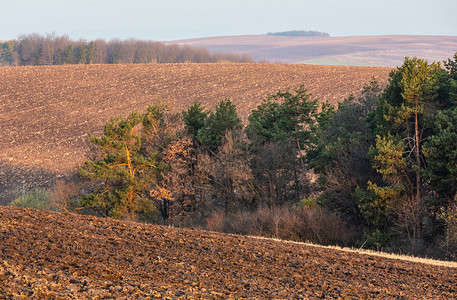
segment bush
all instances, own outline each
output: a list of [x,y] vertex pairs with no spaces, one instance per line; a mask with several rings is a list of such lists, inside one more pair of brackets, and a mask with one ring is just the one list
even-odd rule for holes
[[59,211],[75,211],[76,209],[81,210],[81,209],[78,205],[79,198],[80,194],[80,187],[77,182],[73,182],[61,180],[58,180],[56,183],[52,192],[49,192],[50,198],[50,205],[52,208],[52,210]]
[[42,210],[55,211],[55,208],[51,204],[51,193],[45,189],[39,187],[29,190],[22,190],[19,196],[9,204],[11,206],[37,209]]
[[18,196],[14,200],[9,203],[9,206],[28,208],[51,211],[74,211],[78,208],[77,204],[79,195],[79,189],[77,183],[59,180],[52,189],[47,189],[39,187],[28,190],[23,189],[17,192]]
[[449,207],[447,212],[445,216],[446,227],[445,240],[443,246],[447,259],[453,260],[457,260],[457,204],[455,204],[451,207]]
[[329,211],[321,207],[313,206],[315,207],[297,208],[280,207],[272,208],[261,208],[254,212],[249,212],[245,211],[227,215],[220,211],[214,213],[207,221],[207,229],[215,231],[247,235],[269,237],[287,240],[316,243],[324,245],[337,245],[346,246],[355,244],[357,236],[356,231],[345,222],[338,214]]

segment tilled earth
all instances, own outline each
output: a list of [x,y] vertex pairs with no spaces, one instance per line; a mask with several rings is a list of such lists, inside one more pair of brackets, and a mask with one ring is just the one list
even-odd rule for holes
[[181,229],[105,219],[68,213],[55,213],[0,206],[0,298],[9,299],[31,298],[78,299],[148,299],[152,298],[167,299],[301,299],[314,298],[451,299],[457,297],[457,268],[441,267],[305,245],[188,229]]
[[358,94],[374,75],[382,84],[386,84],[390,68],[384,68],[271,64],[154,64],[148,65],[79,65],[16,67],[0,67],[0,189],[0,204],[11,198],[15,189],[28,189],[38,186],[51,187],[56,179],[73,172],[88,158],[88,132],[100,135],[106,122],[112,117],[125,116],[134,111],[141,112],[159,98],[168,104],[172,111],[179,112],[187,108],[196,100],[211,110],[220,101],[229,97],[237,106],[238,112],[243,119],[268,95],[276,93],[279,89],[296,88],[302,84],[317,98],[335,103],[341,101],[351,93]]

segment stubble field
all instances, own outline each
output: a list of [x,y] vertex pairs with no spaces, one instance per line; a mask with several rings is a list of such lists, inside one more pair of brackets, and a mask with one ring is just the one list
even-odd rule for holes
[[335,103],[342,100],[351,93],[357,94],[374,76],[385,85],[390,68],[323,66],[272,64],[166,64],[162,65],[78,65],[23,67],[0,67],[0,181],[3,191],[0,196],[0,204],[12,196],[15,190],[43,186],[51,186],[57,178],[66,176],[72,172],[85,160],[89,146],[87,140],[88,132],[101,134],[105,123],[112,117],[128,115],[132,111],[144,111],[147,106],[159,98],[165,101],[172,111],[178,112],[189,107],[196,100],[211,109],[221,100],[229,97],[236,104],[240,115],[246,119],[250,112],[268,95],[289,87],[295,88],[302,84],[317,98]]

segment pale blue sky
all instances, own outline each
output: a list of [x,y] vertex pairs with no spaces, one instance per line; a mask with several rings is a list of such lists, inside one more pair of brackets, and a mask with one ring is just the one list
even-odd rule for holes
[[164,41],[168,40],[224,35],[262,34],[274,31],[297,30],[314,30],[326,32],[333,36],[399,34],[426,35],[457,35],[457,0],[276,0],[164,0],[158,1],[132,0],[0,0],[0,14],[2,22],[0,29],[0,40],[17,38],[19,34],[36,33],[44,34],[54,32],[58,35],[67,34],[74,39],[117,38],[125,39],[129,37]]

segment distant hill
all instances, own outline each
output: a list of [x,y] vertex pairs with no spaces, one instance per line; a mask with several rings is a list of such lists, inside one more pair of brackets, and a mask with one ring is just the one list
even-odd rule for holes
[[416,56],[432,61],[440,61],[452,57],[457,50],[457,36],[363,36],[341,37],[308,37],[263,35],[247,35],[243,36],[227,36],[191,39],[168,42],[205,48],[212,52],[229,53],[236,53],[242,55],[248,55],[257,61],[266,60],[270,62],[334,65],[380,66],[394,67],[401,65],[406,56],[412,57]]
[[331,36],[327,33],[316,31],[315,31],[293,30],[291,31],[275,32],[271,32],[267,33],[267,35],[278,36],[297,36],[306,37],[311,37],[322,36],[327,37]]

